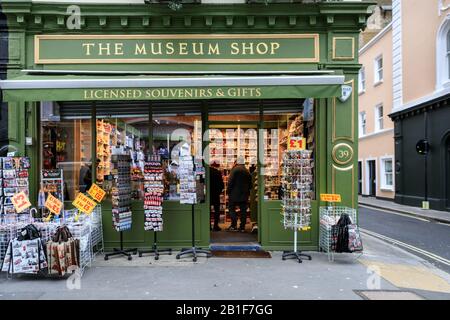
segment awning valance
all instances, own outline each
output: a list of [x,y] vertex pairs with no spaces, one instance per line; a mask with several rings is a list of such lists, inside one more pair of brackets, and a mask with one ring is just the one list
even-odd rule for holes
[[100,100],[173,100],[196,99],[257,99],[324,98],[341,96],[341,87],[344,83],[344,75],[283,75],[261,76],[156,76],[105,76],[83,75],[25,75],[12,79],[0,81],[4,101],[77,101]]

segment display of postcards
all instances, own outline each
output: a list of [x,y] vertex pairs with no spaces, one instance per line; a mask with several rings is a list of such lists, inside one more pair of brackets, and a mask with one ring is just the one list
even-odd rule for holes
[[3,187],[6,188],[14,188],[18,186],[18,183],[16,178],[12,178],[14,179],[3,179]]
[[17,174],[17,171],[14,169],[6,169],[8,170],[3,170],[3,178],[11,179],[12,178],[16,178]]
[[20,170],[18,171],[17,172],[17,177],[20,178],[28,178],[29,176],[28,170]]
[[18,178],[16,180],[17,182],[17,186],[20,187],[28,187],[28,179],[26,178]]
[[12,158],[13,157],[4,157],[2,160],[2,168],[7,170],[14,169],[14,162]]
[[4,214],[16,214],[16,211],[13,205],[8,205],[4,204],[3,206],[3,210]]
[[7,188],[3,188],[4,196],[7,197],[11,197],[18,192],[18,188],[13,187],[9,187]]

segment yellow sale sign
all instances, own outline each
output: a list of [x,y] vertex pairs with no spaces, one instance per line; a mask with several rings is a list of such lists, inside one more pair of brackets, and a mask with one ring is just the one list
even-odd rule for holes
[[88,193],[92,198],[98,202],[101,202],[103,199],[106,193],[105,191],[96,184],[92,184],[92,185],[88,191]]
[[341,202],[341,195],[339,194],[322,194],[320,195],[321,201],[328,202]]
[[306,139],[303,137],[289,137],[288,144],[288,150],[305,150],[306,148]]
[[97,203],[88,197],[81,193],[79,193],[75,199],[72,204],[78,209],[82,212],[83,212],[87,214],[91,214]]
[[49,194],[44,205],[49,211],[56,215],[59,215],[62,209],[63,204],[60,200],[49,193]]
[[31,204],[28,197],[25,193],[26,192],[22,192],[15,194],[11,199],[11,200],[17,213],[20,213],[27,209],[27,208],[31,206]]

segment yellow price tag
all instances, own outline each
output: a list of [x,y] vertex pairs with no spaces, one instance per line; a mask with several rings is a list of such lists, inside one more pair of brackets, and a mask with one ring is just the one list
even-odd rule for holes
[[288,150],[305,150],[306,148],[306,139],[303,137],[289,137],[288,146]]
[[88,191],[88,193],[92,198],[98,202],[101,202],[106,194],[106,192],[96,184],[92,184],[92,185]]
[[322,194],[320,195],[321,201],[328,202],[341,202],[341,195],[339,194]]
[[49,193],[49,194],[46,201],[44,205],[48,210],[56,215],[59,215],[61,211],[63,204],[60,200]]
[[26,192],[21,192],[16,194],[11,198],[11,202],[12,202],[17,213],[21,213],[22,212],[31,206],[31,204],[28,197],[25,193]]
[[91,214],[97,203],[85,195],[81,193],[79,193],[75,199],[72,204],[80,211],[87,214]]

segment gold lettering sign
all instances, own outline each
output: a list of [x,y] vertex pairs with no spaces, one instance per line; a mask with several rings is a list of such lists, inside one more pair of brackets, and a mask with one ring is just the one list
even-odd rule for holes
[[78,64],[101,63],[247,63],[319,63],[319,34],[226,34],[190,35],[183,35],[35,35],[35,64]]

